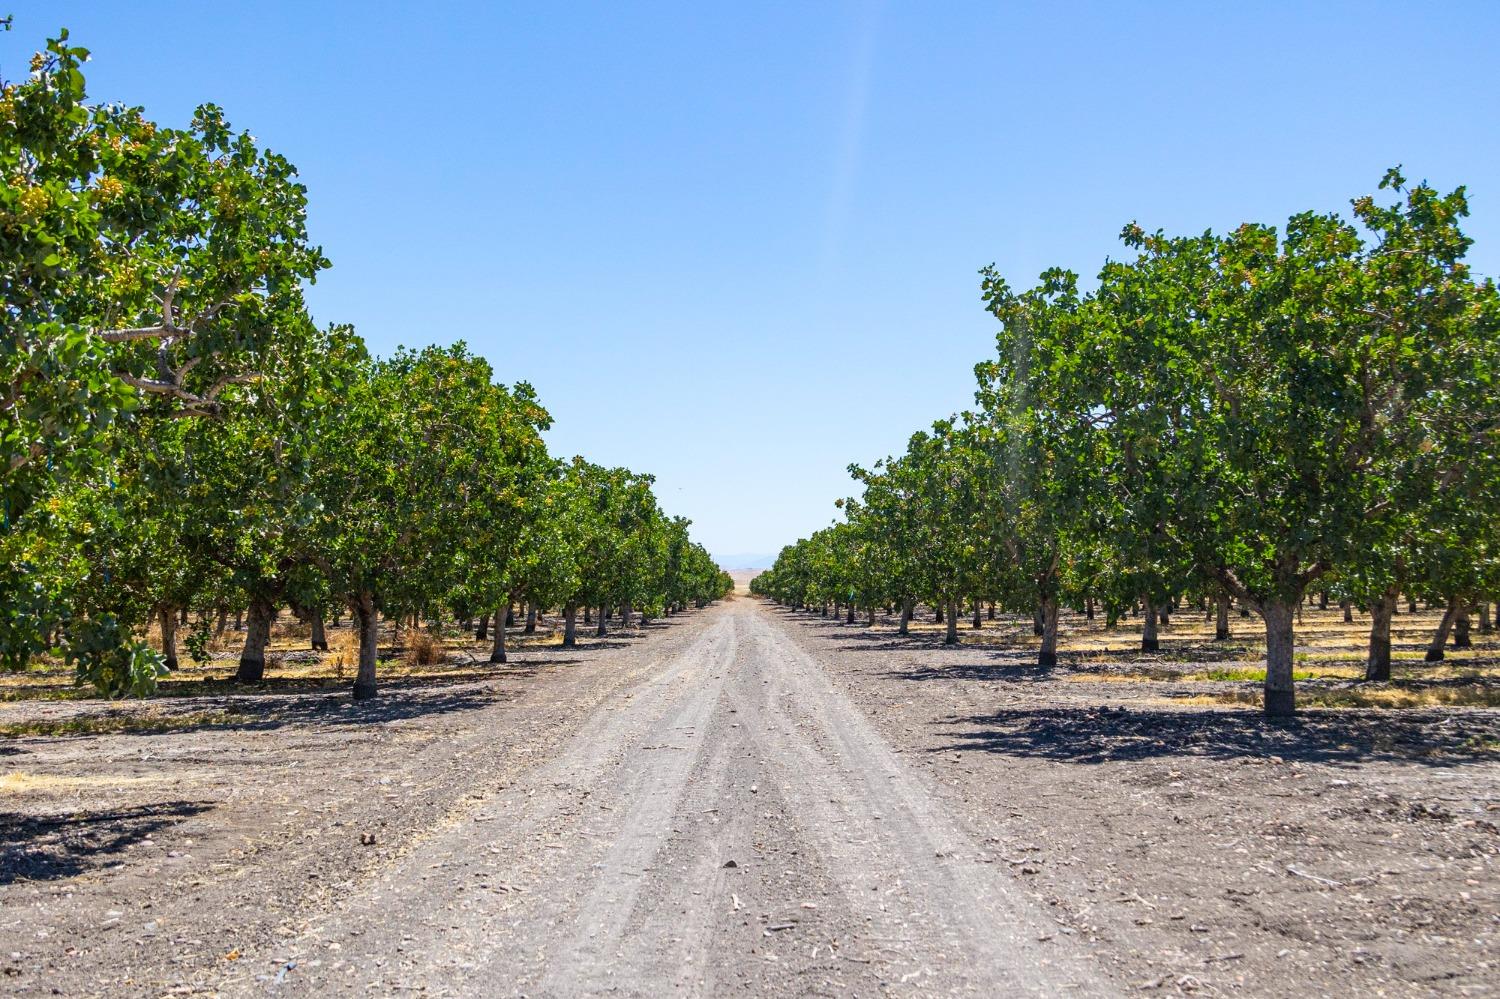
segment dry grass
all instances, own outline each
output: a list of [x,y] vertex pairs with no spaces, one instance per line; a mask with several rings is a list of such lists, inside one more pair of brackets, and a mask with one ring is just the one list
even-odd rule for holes
[[425,628],[408,628],[402,633],[401,640],[403,651],[403,661],[409,668],[430,666],[436,664],[444,656],[442,641]]
[[164,782],[172,778],[164,775],[138,776],[108,775],[67,776],[61,775],[31,774],[19,771],[0,776],[0,795],[30,793],[60,792],[96,788],[115,788]]
[[[1449,707],[1500,708],[1500,689],[1481,683],[1448,686],[1407,686],[1392,684],[1365,684],[1335,687],[1305,687],[1299,690],[1297,696],[1299,707],[1384,709]],[[1260,707],[1262,694],[1257,690],[1233,690],[1166,699],[1169,703],[1214,706],[1239,706]]]

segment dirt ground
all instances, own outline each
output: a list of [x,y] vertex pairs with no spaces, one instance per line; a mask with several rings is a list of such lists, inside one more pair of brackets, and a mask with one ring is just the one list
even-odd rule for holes
[[394,649],[377,702],[350,702],[338,631],[328,657],[292,652],[300,633],[284,628],[266,688],[248,693],[223,682],[233,658],[185,670],[158,699],[128,706],[72,697],[56,676],[24,675],[0,686],[0,995],[236,995],[1014,995],[1018,994],[1481,995],[1495,992],[1496,853],[1500,840],[1500,710],[1440,703],[1491,703],[1500,651],[1489,634],[1436,668],[1417,662],[1435,614],[1398,617],[1398,683],[1375,689],[1352,683],[1360,626],[1309,608],[1299,636],[1300,687],[1310,700],[1424,706],[1305,711],[1295,723],[1270,728],[1237,701],[1256,688],[1254,623],[1235,619],[1236,639],[1215,644],[1200,620],[1176,617],[1155,657],[1131,652],[1136,633],[1068,618],[1059,668],[1038,672],[1027,622],[1002,618],[945,650],[930,620],[902,639],[890,623],[846,625],[743,598],[562,651],[546,623],[500,668],[482,662],[488,645],[453,639],[442,663],[408,667]]
[[[884,618],[875,629],[774,609],[899,753],[925,770],[976,835],[1002,846],[1004,861],[1050,909],[1066,932],[1095,945],[1122,985],[1148,992],[1265,995],[1491,995],[1500,989],[1496,931],[1500,918],[1500,710],[1480,707],[1307,710],[1291,725],[1270,727],[1253,710],[1205,706],[1254,696],[1259,680],[1213,680],[1211,676],[1254,674],[1260,651],[1255,621],[1234,619],[1235,640],[1215,644],[1206,623],[1185,614],[1174,619],[1156,656],[1133,651],[1139,632],[1066,619],[1059,669],[1037,671],[1029,621],[1002,620],[962,635],[966,644],[945,650],[931,621],[904,640]],[[1475,648],[1430,668],[1419,661],[1437,613],[1397,617],[1397,684],[1362,695],[1371,702],[1442,699],[1455,688],[1491,704],[1500,652],[1492,635],[1476,636]],[[1350,697],[1366,619],[1345,626],[1339,611],[1306,609],[1298,637],[1299,688],[1312,700]]]
[[450,642],[451,661],[423,669],[383,661],[381,698],[354,704],[337,662],[354,640],[345,627],[331,632],[331,656],[287,651],[305,631],[281,626],[265,691],[243,693],[222,681],[235,670],[231,653],[202,669],[187,665],[158,698],[139,704],[113,704],[92,699],[35,700],[36,693],[67,696],[71,690],[58,677],[22,677],[29,689],[0,688],[0,793],[0,994],[89,996],[215,994],[246,954],[271,950],[304,920],[396,860],[447,820],[547,755],[604,704],[656,671],[658,638],[691,624],[681,616],[603,639],[584,637],[576,650],[563,650],[546,624],[532,637],[517,635],[508,666],[487,665],[488,643]]

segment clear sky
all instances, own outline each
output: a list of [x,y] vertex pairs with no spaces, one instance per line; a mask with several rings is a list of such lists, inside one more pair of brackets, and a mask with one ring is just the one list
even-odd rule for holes
[[1442,187],[1470,185],[1476,270],[1500,273],[1500,3],[714,3],[197,2],[10,0],[17,27],[0,41],[0,70],[10,77],[60,24],[92,50],[91,94],[144,105],[156,120],[179,125],[205,100],[298,165],[310,189],[312,234],[335,263],[310,295],[318,320],[353,322],[376,350],[461,339],[489,358],[503,381],[530,380],[556,419],[552,450],[655,473],[663,506],[694,519],[696,534],[717,554],[768,553],[830,521],[835,498],[851,491],[844,466],[902,450],[909,432],[972,402],[972,366],[993,348],[991,323],[980,307],[976,270],[993,261],[1017,284],[1058,263],[1092,275],[1127,222],[1189,232],[1342,207],[1395,164]]

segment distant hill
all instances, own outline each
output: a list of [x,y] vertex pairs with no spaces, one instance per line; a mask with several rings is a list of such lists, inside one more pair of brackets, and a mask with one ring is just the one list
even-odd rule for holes
[[773,554],[745,553],[718,556],[714,559],[723,570],[756,569],[762,570],[770,568],[777,557]]
[[758,569],[736,569],[728,570],[735,583],[736,592],[748,593],[750,582],[764,570]]

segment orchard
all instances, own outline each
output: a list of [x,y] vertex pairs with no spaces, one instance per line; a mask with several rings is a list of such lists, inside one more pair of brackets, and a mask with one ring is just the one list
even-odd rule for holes
[[75,665],[77,680],[108,696],[146,695],[180,662],[179,631],[194,650],[236,614],[246,633],[235,679],[262,682],[272,624],[283,611],[311,624],[312,645],[327,649],[326,622],[346,610],[359,637],[354,697],[376,695],[379,622],[497,621],[491,662],[506,661],[504,617],[515,604],[562,612],[571,646],[578,608],[599,608],[600,632],[611,613],[657,615],[722,598],[733,585],[688,533],[688,521],[662,513],[647,475],[549,456],[541,435],[552,420],[525,381],[509,386],[461,343],[373,357],[352,328],[314,324],[302,293],[329,264],[306,232],[307,193],[290,162],[232,128],[219,108],[204,104],[186,129],[158,125],[139,108],[89,102],[82,68],[90,53],[62,34],[33,59],[31,75],[0,92],[0,274],[6,302],[0,435],[0,662],[13,670],[59,658]]
[[1039,669],[1056,665],[1059,608],[1141,614],[1143,650],[1156,651],[1160,619],[1185,605],[1214,609],[1225,639],[1231,605],[1256,615],[1265,627],[1264,713],[1282,717],[1295,712],[1293,672],[1297,607],[1314,592],[1369,612],[1367,680],[1391,680],[1391,623],[1400,603],[1423,598],[1445,608],[1427,658],[1440,659],[1450,634],[1465,642],[1474,614],[1489,628],[1489,605],[1500,589],[1500,346],[1500,305],[1493,280],[1474,277],[1465,264],[1465,190],[1443,193],[1392,169],[1375,195],[1355,198],[1350,214],[1306,212],[1281,227],[1247,223],[1231,233],[1176,237],[1130,224],[1121,235],[1133,258],[1106,262],[1088,292],[1071,270],[1052,268],[1031,288],[1017,290],[992,268],[982,272],[982,299],[998,325],[996,355],[977,365],[976,408],[913,435],[904,454],[852,471],[864,496],[842,502],[845,520],[785,549],[753,589],[791,607],[900,608],[902,633],[919,601],[946,617],[946,641],[954,643],[960,606],[989,602],[1036,618]]

